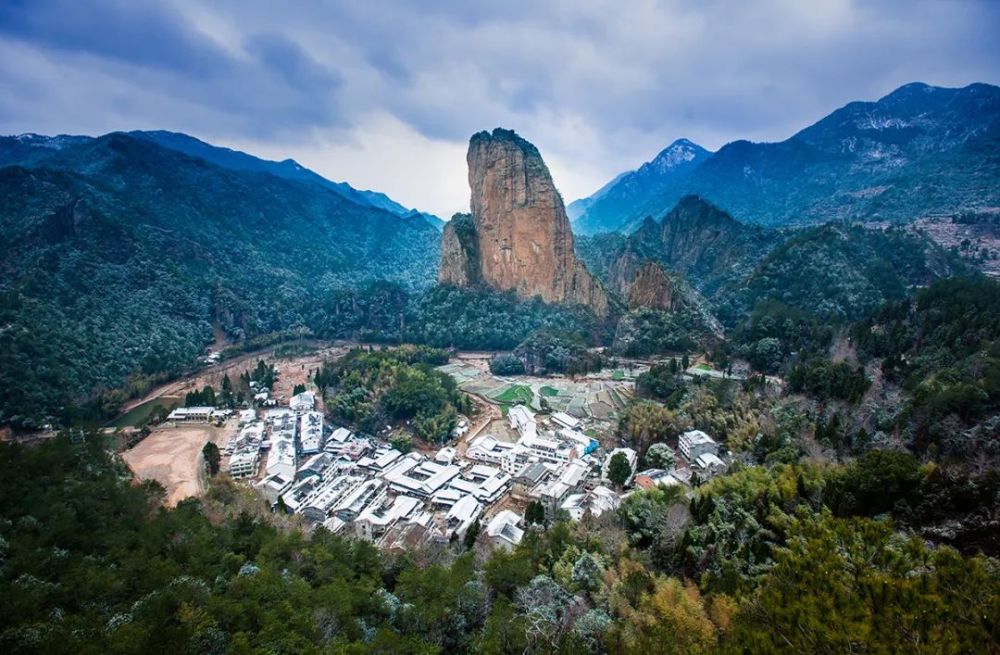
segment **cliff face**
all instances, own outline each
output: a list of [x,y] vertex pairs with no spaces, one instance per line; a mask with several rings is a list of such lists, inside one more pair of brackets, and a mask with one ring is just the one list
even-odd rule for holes
[[574,254],[573,237],[562,200],[537,149],[511,131],[498,128],[491,133],[481,132],[472,137],[467,155],[472,213],[472,235],[463,242],[461,227],[445,231],[439,281],[463,286],[479,283],[501,290],[515,290],[520,297],[541,296],[546,302],[584,303],[601,317],[608,313],[608,299],[604,290]]
[[648,261],[638,269],[628,294],[628,304],[630,309],[645,307],[669,311],[675,309],[675,305],[679,304],[672,282],[658,264],[652,261]]
[[442,236],[441,255],[441,263],[439,269],[439,282],[464,287],[472,286],[480,283],[480,277],[478,255],[478,244],[474,222],[469,214],[455,214],[451,220],[445,225]]

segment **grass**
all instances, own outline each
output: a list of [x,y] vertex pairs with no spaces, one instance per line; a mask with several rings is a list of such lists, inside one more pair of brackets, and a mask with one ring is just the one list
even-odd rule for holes
[[611,375],[611,379],[617,381],[624,380],[625,376],[624,372],[621,370],[614,370]]
[[169,397],[168,398],[160,397],[138,405],[108,424],[111,427],[129,427],[141,425],[154,411],[160,407],[165,407],[170,410],[175,408],[180,405],[182,399]]
[[711,371],[715,370],[714,368],[709,365],[703,362],[697,364],[695,368],[706,371]]
[[548,386],[542,386],[539,391],[541,396],[548,397],[553,397],[557,396],[559,392],[555,388]]
[[495,399],[498,403],[507,404],[514,404],[520,402],[526,404],[530,403],[534,395],[530,388],[524,385],[512,385],[505,390],[502,394],[498,395]]

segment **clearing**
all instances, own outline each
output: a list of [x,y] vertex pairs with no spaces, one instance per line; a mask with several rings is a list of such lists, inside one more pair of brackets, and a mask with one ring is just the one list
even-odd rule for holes
[[185,498],[199,495],[203,492],[202,475],[203,466],[201,452],[206,442],[210,440],[219,444],[226,431],[226,427],[217,428],[207,424],[189,424],[176,427],[162,426],[157,428],[147,437],[131,449],[122,453],[124,460],[139,479],[158,481],[166,490],[166,506],[172,507]]

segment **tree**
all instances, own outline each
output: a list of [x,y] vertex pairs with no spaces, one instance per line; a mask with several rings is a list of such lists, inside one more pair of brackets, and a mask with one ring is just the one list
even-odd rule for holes
[[489,364],[491,372],[497,375],[515,375],[524,373],[524,366],[522,360],[512,353],[503,353],[492,358]]
[[220,469],[221,454],[217,445],[213,442],[209,441],[204,446],[202,450],[202,454],[207,468],[210,475],[216,475]]
[[406,454],[410,452],[412,448],[412,438],[407,434],[403,432],[394,432],[390,437],[389,442],[392,447],[393,448],[401,453]]
[[481,531],[481,527],[480,520],[477,518],[467,529],[463,538],[463,543],[466,549],[471,549],[474,545]]
[[545,511],[543,505],[538,500],[534,500],[528,503],[525,513],[525,521],[530,525],[542,525],[545,523],[546,517]]
[[297,395],[306,392],[307,388],[304,383],[300,383],[295,385],[293,391],[293,395]]
[[618,452],[612,456],[608,466],[608,479],[615,484],[620,487],[624,486],[631,476],[633,471],[628,459],[624,453]]
[[648,449],[645,456],[645,460],[647,465],[654,468],[668,469],[673,469],[675,465],[675,454],[672,448],[665,443],[654,443]]
[[682,358],[681,365],[681,370],[686,371],[690,365],[689,356],[685,353]]

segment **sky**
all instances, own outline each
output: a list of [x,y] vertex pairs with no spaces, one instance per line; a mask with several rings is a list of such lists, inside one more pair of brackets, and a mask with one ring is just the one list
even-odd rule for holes
[[403,204],[446,217],[469,206],[465,150],[472,133],[499,126],[513,129],[539,147],[566,202],[592,193],[619,172],[635,168],[681,136],[714,150],[733,140],[780,141],[852,100],[875,100],[909,81],[959,87],[974,82],[1000,83],[1000,1],[929,1],[793,0],[756,1],[644,0],[422,1],[346,2],[226,0],[1,0],[0,5],[0,134],[97,134],[130,129],[169,129],[270,159],[292,158],[329,178],[381,191]]

